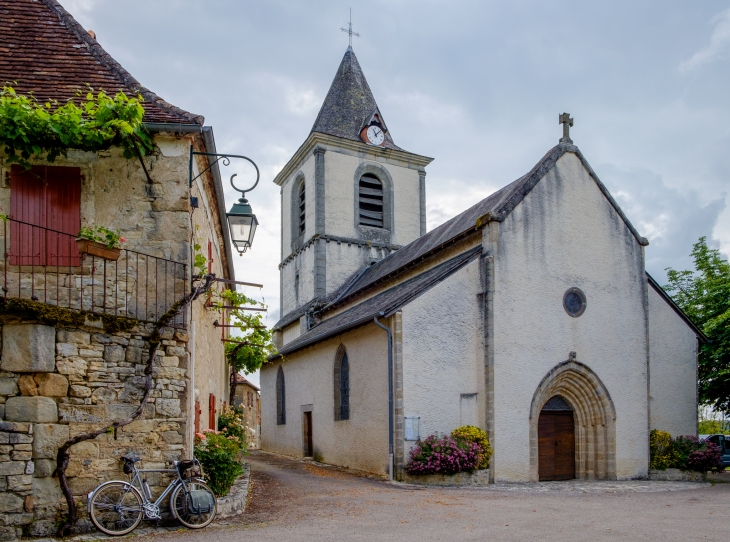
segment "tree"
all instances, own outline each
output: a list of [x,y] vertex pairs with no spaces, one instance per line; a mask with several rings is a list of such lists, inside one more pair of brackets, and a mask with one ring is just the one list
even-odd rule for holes
[[232,323],[241,335],[230,336],[225,347],[226,357],[230,370],[230,389],[229,404],[233,406],[237,383],[236,375],[242,371],[246,374],[253,373],[268,361],[268,357],[276,352],[271,331],[265,326],[260,312],[252,314],[237,307],[252,306],[265,306],[259,302],[233,290],[224,290],[219,296],[218,300],[213,304],[215,308],[228,315],[225,323]]
[[699,399],[702,404],[711,405],[715,411],[730,412],[730,263],[720,255],[720,251],[707,246],[705,237],[701,237],[694,246],[691,254],[694,260],[695,271],[678,271],[667,268],[669,283],[665,288],[677,304],[700,328],[711,341],[701,346],[698,359]]

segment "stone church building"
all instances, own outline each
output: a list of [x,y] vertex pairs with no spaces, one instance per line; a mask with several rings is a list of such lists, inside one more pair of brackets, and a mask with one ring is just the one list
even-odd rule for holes
[[637,232],[568,135],[569,116],[562,114],[563,138],[523,176],[430,232],[426,232],[425,168],[432,160],[397,147],[352,49],[348,48],[308,138],[277,176],[282,206],[281,317],[275,328],[280,353],[261,369],[261,432],[263,449],[293,456],[305,456],[382,475],[400,476],[415,440],[471,423],[486,430],[494,449],[490,470],[491,481],[530,481],[573,478],[628,479],[648,476],[648,432],[655,427],[676,434],[697,434],[696,355],[702,335],[644,270],[646,239]]

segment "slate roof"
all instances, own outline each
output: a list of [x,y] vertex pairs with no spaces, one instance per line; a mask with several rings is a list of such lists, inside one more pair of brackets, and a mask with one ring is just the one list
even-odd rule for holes
[[[348,47],[318,115],[312,128],[311,132],[317,132],[355,141],[362,142],[360,132],[364,122],[375,110],[377,106],[370,88],[353,50]],[[402,150],[395,145],[389,132],[387,131],[383,147],[391,149]]]
[[416,277],[397,285],[339,314],[324,321],[304,334],[284,346],[274,358],[288,354],[326,339],[332,336],[365,324],[371,321],[382,312],[386,317],[421,294],[457,271],[478,256],[481,251],[481,246],[474,248],[424,272]]
[[574,152],[583,163],[600,188],[640,243],[649,244],[638,233],[625,216],[615,201],[590,167],[578,148],[572,145],[560,144],[550,150],[527,174],[489,196],[470,208],[390,255],[371,267],[357,279],[356,283],[350,288],[348,294],[331,306],[338,306],[363,290],[382,282],[402,271],[403,269],[424,259],[445,246],[459,240],[477,229],[477,220],[481,218],[490,220],[503,221],[509,214],[556,163],[561,156],[567,152]]
[[203,124],[204,118],[173,106],[143,86],[105,51],[93,37],[55,0],[0,0],[0,83],[10,82],[19,93],[33,92],[39,101],[57,100],[62,103],[74,97],[79,90],[85,91],[87,83],[95,90],[103,90],[111,95],[122,89],[127,95],[141,94],[144,98],[145,122],[192,124]]

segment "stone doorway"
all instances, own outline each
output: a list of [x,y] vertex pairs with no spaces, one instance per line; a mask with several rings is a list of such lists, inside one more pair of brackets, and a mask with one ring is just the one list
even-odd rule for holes
[[538,465],[539,481],[568,480],[575,478],[575,435],[574,416],[572,407],[560,396],[553,396],[544,406],[539,416],[538,423]]
[[[570,359],[554,367],[541,381],[533,397],[530,412],[530,481],[536,482],[541,479],[540,469],[539,423],[543,409],[552,398],[559,395],[572,409],[574,436],[574,478],[582,479],[616,480],[616,431],[615,427],[616,413],[610,394],[598,376],[588,366],[575,360],[575,354],[571,353]],[[565,426],[570,425],[563,419]]]

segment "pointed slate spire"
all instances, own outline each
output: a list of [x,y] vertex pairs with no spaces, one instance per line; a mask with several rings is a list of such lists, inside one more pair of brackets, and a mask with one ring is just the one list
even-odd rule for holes
[[[352,48],[348,47],[311,131],[330,135],[356,141],[361,141],[360,132],[366,121],[376,109],[377,105],[358,61]],[[398,149],[387,132],[384,147]]]

